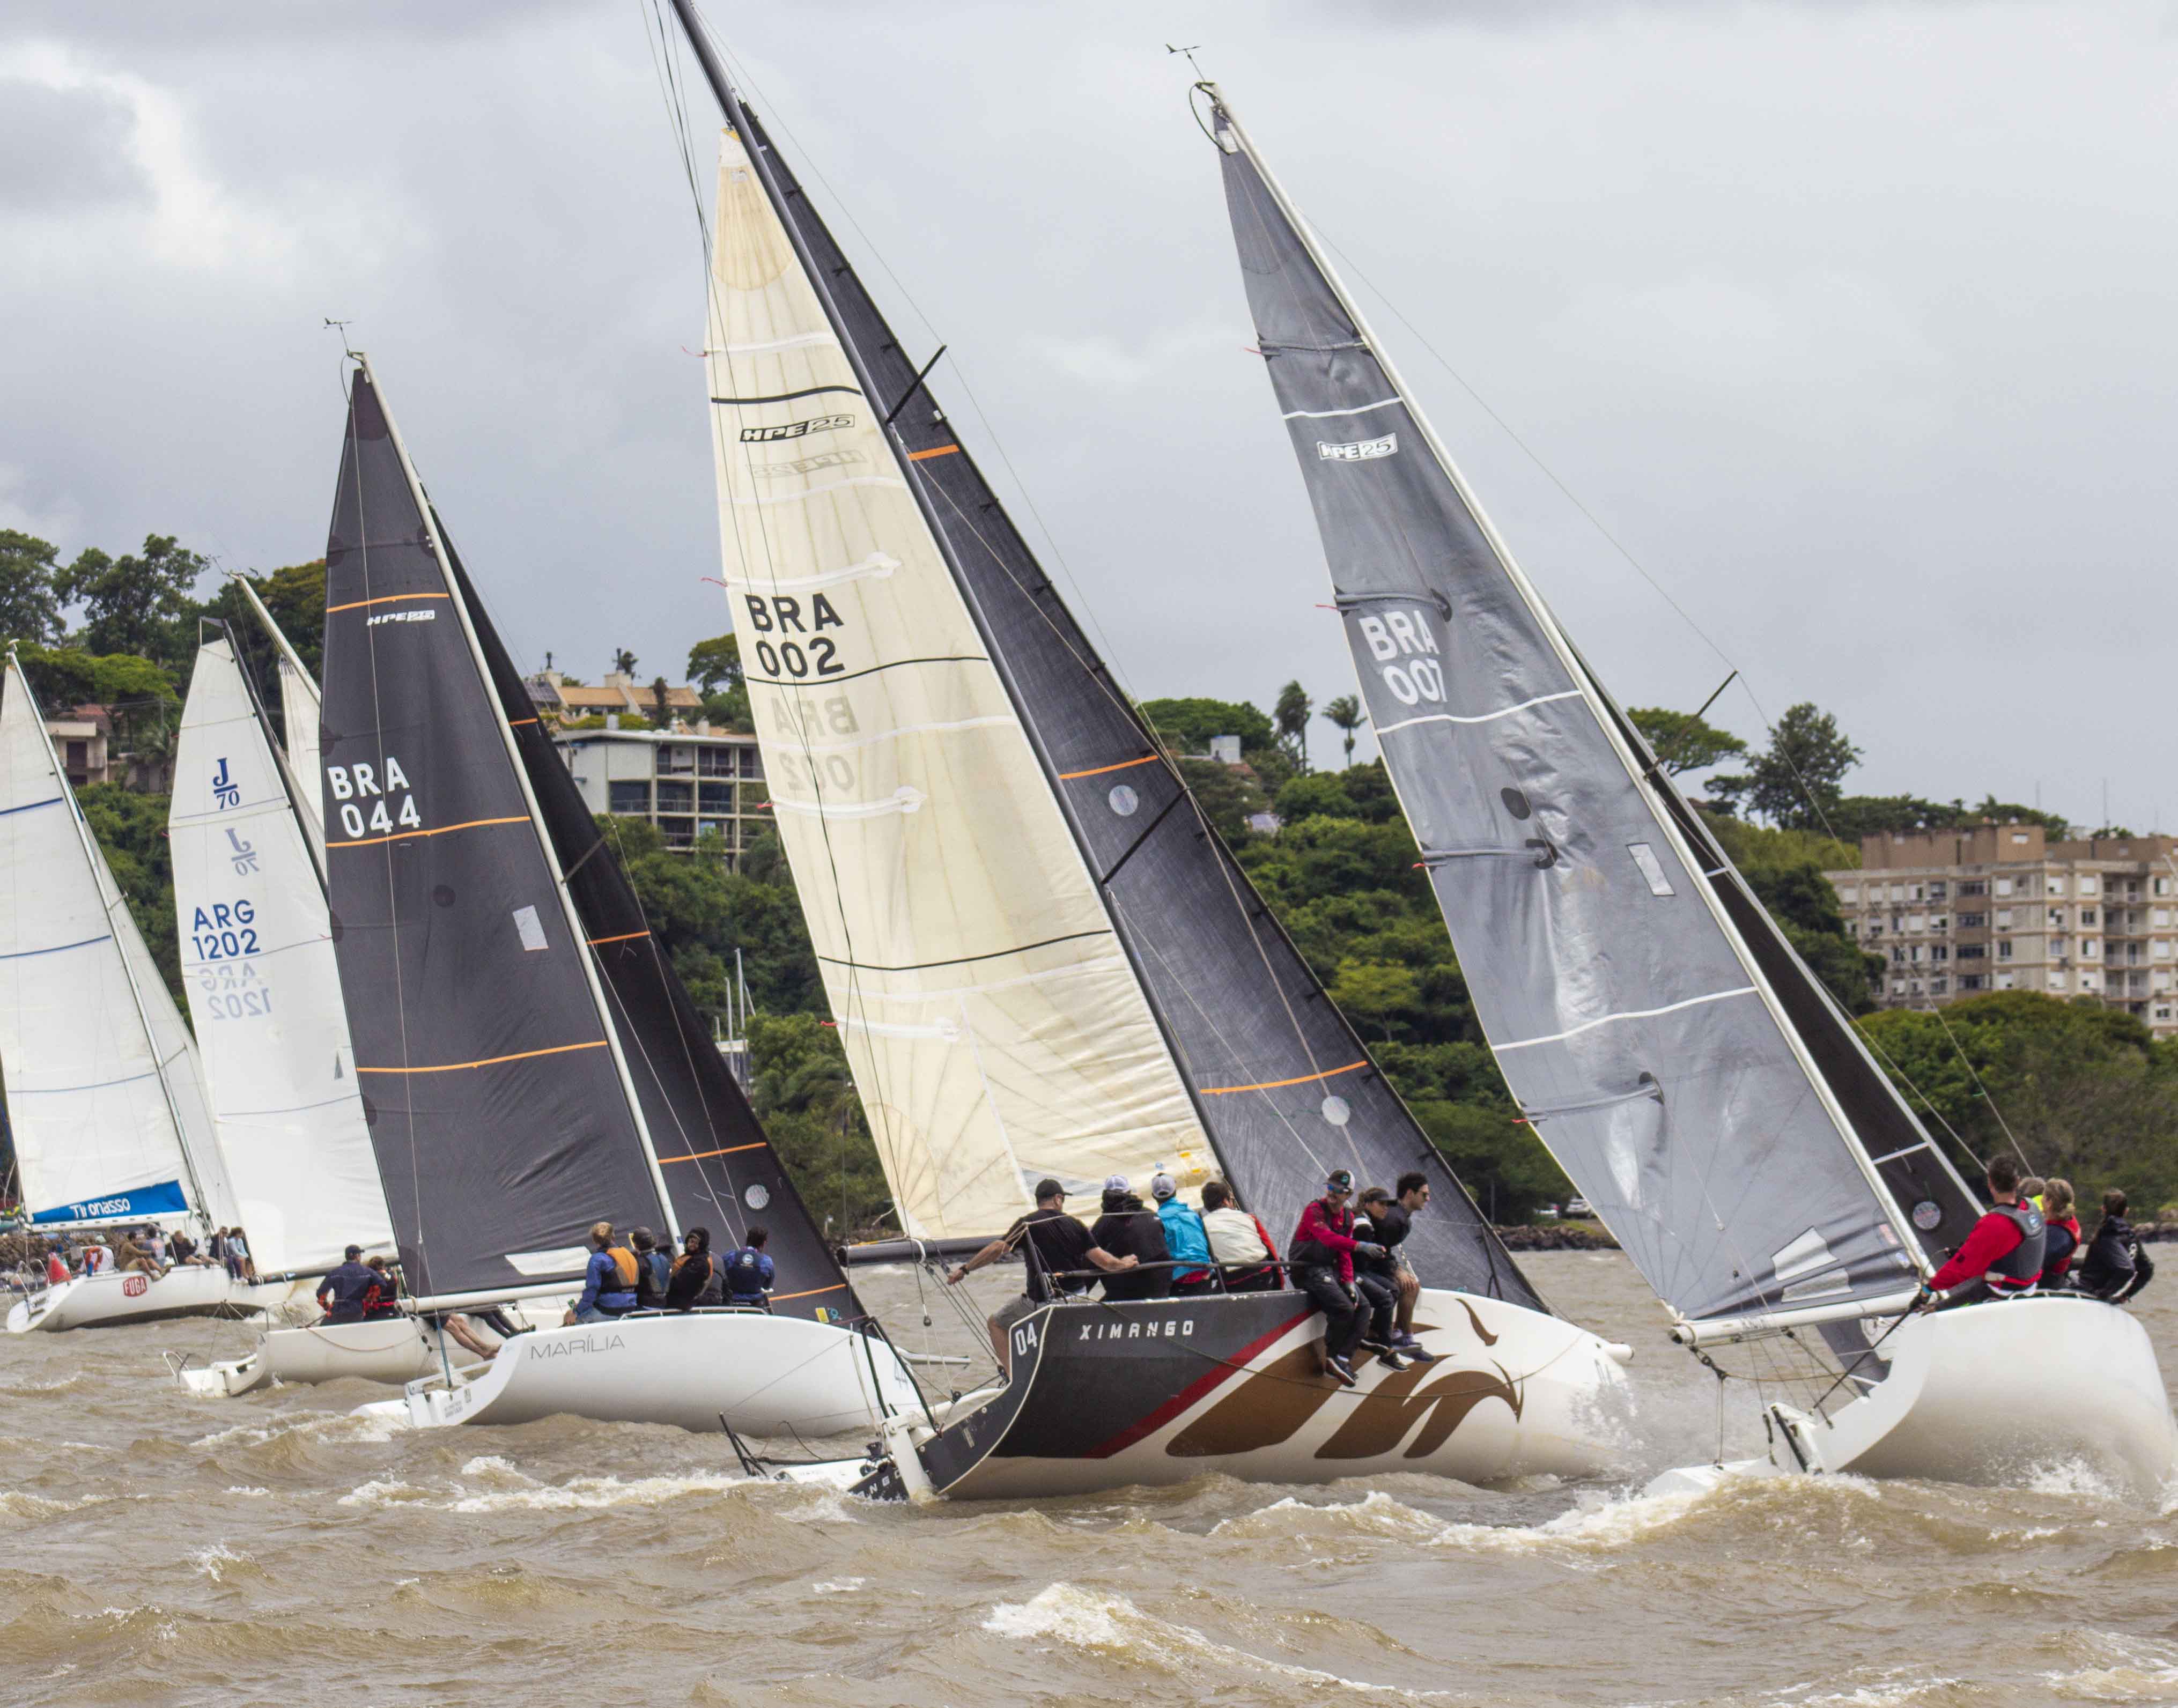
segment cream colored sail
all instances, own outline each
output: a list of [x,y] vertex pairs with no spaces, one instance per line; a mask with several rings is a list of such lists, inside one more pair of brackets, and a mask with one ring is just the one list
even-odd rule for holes
[[1200,1180],[1212,1155],[1189,1095],[1037,757],[881,424],[888,403],[868,399],[740,142],[731,132],[723,141],[707,350],[726,580],[780,835],[801,895],[835,1014],[905,1228],[924,1237],[991,1233],[1026,1207],[1035,1180],[1049,1174],[1079,1191],[1114,1171],[1141,1178],[1162,1165]]

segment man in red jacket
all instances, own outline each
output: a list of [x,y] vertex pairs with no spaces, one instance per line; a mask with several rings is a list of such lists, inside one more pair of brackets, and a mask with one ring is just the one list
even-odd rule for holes
[[2045,1225],[2041,1211],[2020,1196],[2020,1174],[2011,1158],[2000,1155],[1989,1163],[1986,1176],[1992,1207],[1978,1221],[1953,1256],[1925,1284],[1928,1293],[1942,1294],[1965,1283],[1979,1281],[1979,1288],[1945,1303],[1956,1306],[2031,1293],[2044,1267]]
[[1368,1307],[1354,1287],[1353,1261],[1356,1251],[1374,1257],[1384,1256],[1382,1246],[1354,1240],[1354,1217],[1349,1204],[1354,1190],[1351,1172],[1338,1169],[1327,1177],[1325,1195],[1306,1205],[1289,1248],[1288,1258],[1296,1285],[1307,1295],[1326,1318],[1322,1344],[1323,1371],[1347,1388],[1357,1383],[1350,1358],[1369,1322]]

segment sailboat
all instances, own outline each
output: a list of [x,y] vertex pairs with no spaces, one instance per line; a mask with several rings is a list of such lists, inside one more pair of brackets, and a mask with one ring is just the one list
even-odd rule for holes
[[912,1241],[985,1241],[1031,1208],[1039,1176],[1092,1192],[1103,1176],[1170,1171],[1188,1196],[1214,1174],[1283,1229],[1337,1166],[1383,1183],[1420,1169],[1437,1188],[1407,1248],[1430,1287],[1417,1313],[1436,1365],[1368,1371],[1350,1392],[1320,1373],[1321,1319],[1296,1292],[1041,1305],[1011,1315],[1009,1371],[931,1425],[889,1419],[886,1456],[859,1486],[869,1494],[981,1497],[1075,1492],[1213,1473],[1312,1482],[1382,1470],[1426,1470],[1480,1481],[1533,1471],[1582,1475],[1617,1459],[1624,1354],[1545,1308],[1263,904],[1019,534],[764,129],[730,85],[685,0],[676,3],[725,114],[706,340],[725,575],[780,839],[796,880],[831,1005],[905,1232]]
[[760,1209],[784,1279],[771,1312],[726,1310],[544,1328],[506,1341],[482,1375],[424,1387],[376,1409],[421,1426],[521,1422],[559,1412],[706,1429],[830,1433],[920,1406],[908,1369],[868,1326],[672,971],[528,699],[422,490],[365,358],[357,355],[328,553],[320,765],[332,935],[369,1126],[414,1310],[426,1314],[574,1294],[586,1264],[585,1230],[599,1220],[679,1234],[700,1219],[730,1243]]
[[2178,1436],[2148,1336],[2129,1314],[2088,1299],[2051,1297],[1908,1316],[1921,1283],[1967,1235],[1981,1207],[1795,952],[1513,560],[1322,249],[1214,85],[1202,84],[1259,348],[1304,473],[1368,710],[1497,1061],[1529,1120],[1669,1311],[1675,1338],[1719,1368],[1813,1366],[1765,1407],[1769,1469],[2001,1481],[2051,1461],[2084,1460],[2143,1487],[2160,1487],[2178,1454]]
[[[242,1221],[214,1139],[197,1052],[58,763],[45,721],[11,647],[0,692],[0,1047],[25,1204],[32,1226],[46,1232],[146,1224],[230,1227]],[[8,1332],[50,1331],[254,1308],[287,1290],[236,1283],[221,1266],[179,1266],[161,1276],[114,1273],[80,1277],[27,1295],[8,1312]]]
[[[315,764],[305,784],[271,731],[269,716],[227,633],[200,644],[184,706],[169,819],[178,931],[211,1114],[260,1269],[315,1278],[338,1264],[347,1245],[391,1257],[397,1249],[358,1087],[327,912]],[[207,1396],[239,1395],[275,1382],[306,1383],[346,1377],[402,1383],[441,1368],[449,1355],[434,1327],[406,1315],[343,1325],[269,1328],[247,1357],[177,1369],[183,1387]],[[289,737],[305,729],[314,747],[318,719],[315,689],[260,605],[257,610],[280,651]]]

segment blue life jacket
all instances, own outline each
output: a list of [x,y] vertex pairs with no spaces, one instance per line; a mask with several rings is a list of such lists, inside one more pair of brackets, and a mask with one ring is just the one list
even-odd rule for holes
[[761,1300],[775,1273],[772,1259],[754,1247],[738,1247],[727,1256],[725,1267],[725,1290],[737,1302],[754,1302]]

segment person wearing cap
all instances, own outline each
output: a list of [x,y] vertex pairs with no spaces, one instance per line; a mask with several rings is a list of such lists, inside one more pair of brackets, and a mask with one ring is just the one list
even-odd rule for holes
[[1100,1216],[1089,1230],[1093,1244],[1116,1255],[1134,1256],[1139,1267],[1136,1273],[1107,1275],[1102,1283],[1104,1299],[1119,1300],[1166,1297],[1173,1292],[1171,1258],[1162,1221],[1132,1191],[1127,1176],[1114,1174],[1105,1181]]
[[1212,1255],[1201,1214],[1179,1197],[1176,1182],[1169,1174],[1159,1171],[1152,1180],[1152,1194],[1170,1259],[1182,1264],[1198,1259],[1202,1267],[1172,1270],[1171,1292],[1175,1297],[1196,1295],[1215,1291],[1215,1277],[1209,1265]]
[[352,1243],[345,1248],[343,1262],[324,1277],[316,1292],[316,1299],[326,1313],[324,1322],[334,1324],[361,1322],[377,1297],[381,1286],[381,1275],[361,1262],[362,1248]]
[[1026,1300],[988,1319],[992,1342],[1002,1366],[1010,1366],[1008,1325],[1012,1317],[1037,1303],[1060,1300],[1086,1289],[1086,1272],[1093,1269],[1112,1273],[1136,1267],[1138,1260],[1131,1256],[1118,1256],[1095,1243],[1088,1229],[1064,1210],[1065,1191],[1059,1180],[1046,1177],[1036,1185],[1037,1208],[946,1275],[948,1285],[959,1285],[971,1273],[1015,1251],[1023,1255],[1026,1269]]
[[1355,1240],[1351,1205],[1355,1186],[1349,1170],[1337,1169],[1326,1176],[1324,1196],[1305,1206],[1289,1248],[1288,1259],[1295,1283],[1327,1318],[1321,1352],[1323,1372],[1347,1388],[1357,1383],[1350,1359],[1369,1323],[1369,1307],[1354,1289],[1354,1256],[1382,1256],[1382,1246]]

